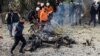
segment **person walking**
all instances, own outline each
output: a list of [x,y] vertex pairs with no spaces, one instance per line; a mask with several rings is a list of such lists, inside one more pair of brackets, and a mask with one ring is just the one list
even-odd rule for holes
[[26,44],[26,41],[24,37],[23,36],[23,32],[22,34],[24,27],[24,23],[25,21],[23,16],[21,20],[20,18],[20,20],[17,26],[16,25],[16,29],[15,33],[16,33],[14,37],[14,43],[11,49],[11,54],[13,54],[13,52],[16,47],[20,41],[23,43],[19,51],[21,53],[25,53],[24,50],[23,50]]
[[20,15],[16,9],[13,14],[12,21],[12,36],[16,35],[15,34],[14,32],[18,23],[21,16]]
[[15,32],[16,25],[17,25],[20,18],[20,16],[18,12],[16,10],[15,12],[12,10],[10,10],[6,15],[5,19],[7,22],[8,29],[10,33],[11,38],[12,37],[15,35],[14,30]]
[[96,25],[96,12],[97,12],[95,7],[95,3],[93,3],[91,7],[90,13],[91,15],[91,21],[90,19],[89,24],[90,25],[92,21],[94,24],[94,28]]
[[9,11],[6,15],[5,19],[7,22],[8,29],[11,37],[12,37],[12,28],[13,26],[12,25],[13,21],[12,23],[13,12],[14,14],[13,10],[9,10]]
[[98,16],[98,22],[100,25],[100,2],[98,2],[98,6],[97,10]]

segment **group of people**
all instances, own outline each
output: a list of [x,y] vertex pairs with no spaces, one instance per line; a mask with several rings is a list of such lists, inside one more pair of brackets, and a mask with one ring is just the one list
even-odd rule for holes
[[[18,12],[17,10],[9,10],[9,11],[6,15],[5,19],[7,22],[8,29],[11,37],[14,37],[14,43],[11,49],[11,53],[13,54],[13,52],[16,47],[20,41],[23,43],[19,51],[20,53],[24,53],[24,50],[23,50],[26,44],[26,41],[24,37],[23,36],[23,32],[25,19],[26,18],[22,17],[21,16]],[[52,6],[51,6],[49,2],[45,3],[47,4],[40,2],[42,3],[38,2],[37,5],[38,5],[36,8],[32,8],[32,10],[29,14],[28,16],[29,22],[35,24],[39,23],[42,29],[46,23],[50,22],[51,18],[52,18],[53,10],[54,10]]]
[[50,4],[49,2],[45,3],[41,2],[37,2],[37,6],[34,8],[31,9],[33,10],[29,13],[28,18],[30,22],[31,23],[35,24],[36,23],[40,23],[41,24],[41,28],[43,28],[45,24],[45,23],[50,22],[50,21],[52,18],[54,9]]
[[25,48],[26,42],[26,41],[24,37],[23,36],[22,31],[23,33],[25,19],[24,17],[21,17],[17,10],[10,10],[6,15],[5,19],[7,22],[8,29],[11,37],[14,37],[14,43],[11,49],[11,53],[13,54],[13,51],[21,40],[22,44],[23,43],[21,47],[19,52],[21,53],[25,53],[23,51],[24,46]]
[[[20,53],[24,53],[24,50],[23,50],[26,44],[26,41],[24,37],[23,38],[23,34],[22,31],[23,33],[25,19],[26,18],[22,17],[21,16],[18,12],[17,10],[10,10],[6,15],[5,19],[7,22],[8,29],[11,37],[14,37],[14,43],[11,49],[11,53],[13,54],[13,52],[16,47],[20,41],[23,43],[19,51]],[[29,22],[33,24],[37,24],[37,23],[41,24],[40,27],[41,25],[41,29],[43,29],[46,23],[50,23],[51,18],[52,20],[54,9],[52,5],[51,7],[51,4],[49,2],[45,3],[41,2],[37,2],[37,6],[36,7],[32,7],[32,10],[28,15]],[[92,4],[90,12],[91,16],[91,21],[90,19],[89,24],[90,26],[91,22],[94,22],[94,26],[96,26],[96,14],[98,14],[98,21],[100,25],[100,2],[97,4],[99,5],[97,9],[96,8],[95,3]]]
[[92,21],[94,24],[94,28],[96,25],[96,20],[97,22],[96,17],[97,14],[98,16],[98,22],[100,25],[100,2],[98,2],[98,6],[97,7],[95,2],[94,2],[91,7],[90,13],[91,15],[91,20],[89,21],[89,25],[90,25]]

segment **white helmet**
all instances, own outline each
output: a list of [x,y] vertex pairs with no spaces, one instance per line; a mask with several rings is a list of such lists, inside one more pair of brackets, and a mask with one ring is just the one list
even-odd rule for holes
[[39,11],[41,9],[38,7],[36,7],[36,11]]
[[42,3],[38,2],[37,1],[37,5],[40,5]]
[[41,3],[41,7],[45,6],[44,5],[44,3]]
[[46,6],[49,6],[50,4],[51,3],[46,3]]

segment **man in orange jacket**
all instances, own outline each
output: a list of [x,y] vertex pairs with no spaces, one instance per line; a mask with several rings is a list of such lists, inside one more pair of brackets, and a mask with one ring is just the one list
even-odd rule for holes
[[48,12],[47,12],[45,7],[43,2],[42,4],[41,2],[41,7],[42,7],[39,14],[40,22],[46,22],[48,19]]
[[53,13],[53,7],[49,4],[51,3],[46,3],[46,9],[48,13],[49,14]]
[[45,23],[48,19],[48,13],[44,7],[43,7],[40,12],[40,22],[44,22],[45,20]]
[[48,19],[49,17],[48,21],[50,22],[51,18],[52,20],[53,12],[53,7],[49,4],[51,3],[46,3],[46,10],[48,14]]
[[48,18],[48,14],[44,5],[44,3],[41,3],[40,7],[41,5],[41,9],[37,11],[37,15],[39,19],[39,21],[41,24],[41,29],[43,29],[45,25],[46,21],[47,23]]

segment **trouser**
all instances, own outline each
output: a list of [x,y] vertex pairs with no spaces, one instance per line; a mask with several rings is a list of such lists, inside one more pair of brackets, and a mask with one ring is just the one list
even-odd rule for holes
[[16,47],[20,41],[23,43],[20,49],[20,51],[23,51],[24,46],[25,48],[26,42],[25,38],[21,35],[22,36],[15,36],[15,39],[14,44],[11,49],[12,52]]
[[90,19],[89,24],[90,25],[92,21],[94,24],[95,27],[96,25],[96,15],[91,15],[91,21]]
[[12,24],[7,24],[10,35],[12,38],[12,28],[13,28]]

